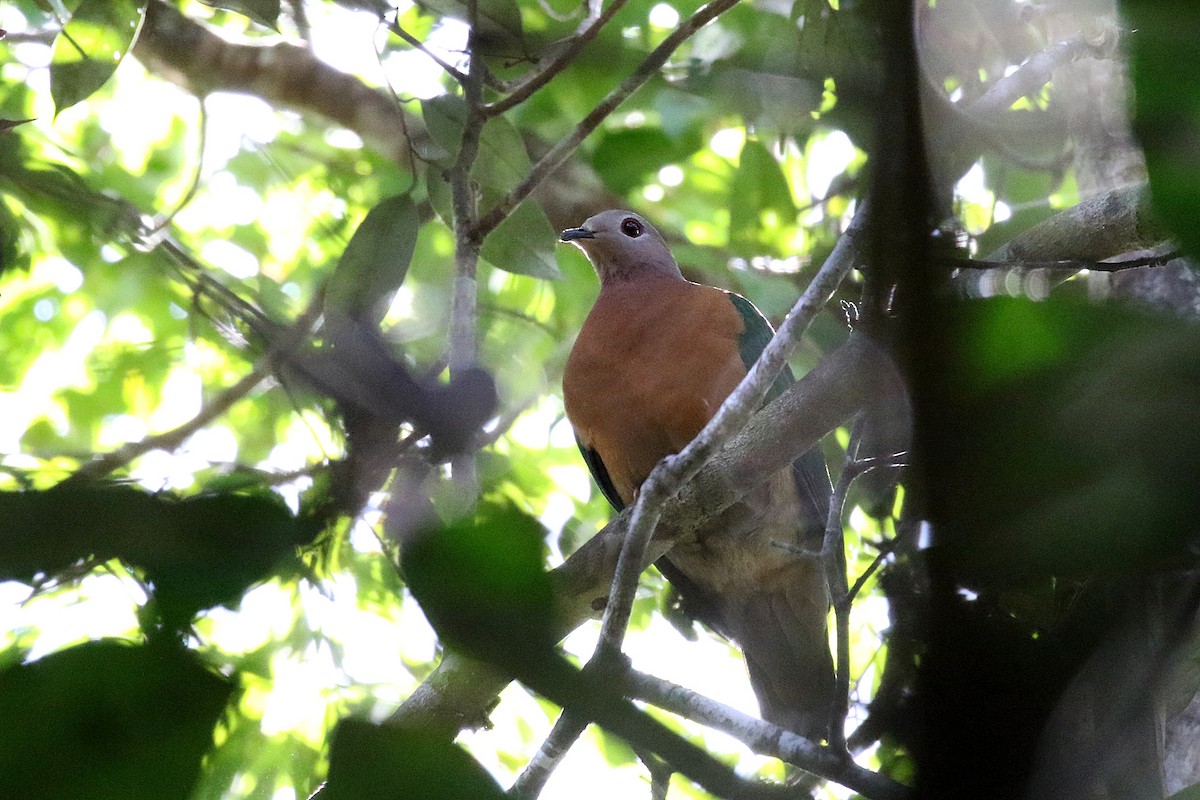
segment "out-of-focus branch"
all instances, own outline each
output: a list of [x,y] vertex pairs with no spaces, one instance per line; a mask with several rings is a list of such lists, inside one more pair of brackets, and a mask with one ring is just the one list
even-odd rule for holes
[[419,153],[438,150],[418,117],[407,114],[386,94],[368,86],[354,76],[338,71],[314,56],[310,50],[287,44],[260,46],[231,43],[204,28],[161,0],[151,0],[133,54],[155,73],[201,96],[214,91],[242,92],[261,97],[276,106],[319,114],[361,135],[373,148],[404,165],[410,145]]
[[[986,262],[998,265],[996,270],[965,270],[954,277],[953,284],[960,293],[970,296],[988,296],[995,293],[993,287],[1013,271],[1033,272],[1022,267],[1029,264],[1040,266],[1065,259],[1091,265],[1136,250],[1159,247],[1170,238],[1169,231],[1154,218],[1148,189],[1143,183],[1109,191],[1084,201],[1028,229],[986,257]],[[1076,271],[1073,264],[1067,268],[1046,270],[1049,275],[1065,277]]]
[[[411,152],[434,159],[445,154],[432,139],[420,117],[404,110],[389,93],[368,86],[354,76],[337,71],[305,49],[281,43],[267,46],[237,44],[222,39],[160,0],[152,0],[133,53],[153,73],[201,96],[214,91],[240,92],[259,97],[273,106],[319,115],[355,132],[374,150],[411,169]],[[619,200],[608,191],[592,169],[580,160],[572,160],[556,172],[554,181],[543,182],[534,195],[557,227],[577,224],[598,208],[618,206]],[[546,151],[548,144],[532,138],[526,142],[533,152]]]
[[249,393],[271,374],[273,357],[269,354],[257,362],[249,373],[232,385],[225,389],[204,406],[196,416],[176,428],[134,442],[130,442],[83,465],[66,479],[73,483],[81,481],[98,480],[127,465],[137,458],[153,450],[174,451],[189,437],[220,416]]
[[1085,200],[1027,230],[987,256],[988,261],[1011,262],[1046,261],[1065,257],[1089,261],[1098,261],[1137,249],[1153,247],[1168,239],[1170,234],[1153,216],[1148,188],[1144,185],[1134,185],[1113,190]]
[[1100,58],[1113,56],[1117,49],[1118,37],[1098,42],[1081,35],[1057,43],[1046,49],[1032,55],[1012,72],[996,81],[984,94],[969,104],[967,113],[979,118],[994,118],[1006,111],[1019,99],[1037,93],[1051,78],[1054,71],[1063,65],[1084,57]]
[[1031,270],[1035,269],[1070,273],[1085,270],[1100,272],[1117,272],[1125,270],[1162,267],[1181,257],[1181,252],[1175,248],[1142,256],[1112,261],[1091,261],[1079,259],[1064,259],[1040,262],[1008,262],[958,258],[949,259],[945,263],[953,268],[978,270],[1001,269],[1007,270],[1016,269]]

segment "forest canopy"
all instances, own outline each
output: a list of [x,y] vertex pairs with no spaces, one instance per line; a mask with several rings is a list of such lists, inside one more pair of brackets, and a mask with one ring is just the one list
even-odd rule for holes
[[[178,798],[501,797],[1190,797],[1197,791],[1196,542],[1200,477],[1200,280],[1193,259],[1200,250],[1200,8],[1166,0],[916,0],[586,0],[14,0],[0,8],[0,762],[0,797]],[[630,209],[656,225],[688,280],[742,294],[780,331],[749,379],[688,451],[657,469],[632,507],[615,513],[592,478],[563,407],[564,364],[600,288],[592,265],[558,234],[609,208]],[[762,720],[738,647],[696,619],[652,562],[814,446],[829,464],[834,502],[819,563],[828,571],[837,695],[828,739],[815,742]],[[762,408],[776,373],[787,366],[801,379]]]

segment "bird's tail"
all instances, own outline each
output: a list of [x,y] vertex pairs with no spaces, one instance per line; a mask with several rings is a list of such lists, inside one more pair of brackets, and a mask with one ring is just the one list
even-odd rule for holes
[[789,580],[784,589],[749,595],[726,607],[724,616],[731,636],[741,647],[748,667],[750,679],[764,719],[817,742],[828,738],[835,686],[827,629],[827,595],[819,568],[813,564],[796,569],[795,580]]

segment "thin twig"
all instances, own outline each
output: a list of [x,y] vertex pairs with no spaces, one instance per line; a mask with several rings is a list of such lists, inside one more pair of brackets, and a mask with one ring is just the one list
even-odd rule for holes
[[1175,248],[1165,252],[1135,258],[1113,261],[1098,261],[1078,259],[1066,259],[1050,261],[1001,261],[981,260],[952,257],[945,258],[944,263],[954,268],[975,270],[1004,269],[1075,271],[1086,270],[1098,272],[1116,272],[1130,269],[1162,267],[1181,257],[1182,253]]
[[538,68],[537,72],[512,90],[508,96],[484,106],[482,110],[485,116],[496,116],[522,103],[574,61],[579,52],[588,44],[625,4],[628,0],[612,0],[607,8],[597,18],[587,20],[566,46],[547,64]]
[[850,487],[857,478],[876,469],[896,469],[904,466],[905,453],[896,453],[889,456],[847,460],[831,498],[821,555],[826,568],[827,579],[835,614],[836,646],[837,653],[835,699],[830,728],[830,747],[845,758],[850,758],[845,735],[845,725],[849,710],[850,665],[849,650],[849,632],[852,601],[885,554],[882,550],[877,558],[859,578],[852,589],[848,587],[848,569],[845,553],[842,519],[845,503]]
[[880,544],[877,554],[869,565],[859,576],[843,598],[835,599],[835,609],[841,605],[850,606],[870,578],[882,564],[885,559],[894,551],[902,538],[898,535]]
[[899,800],[912,796],[909,789],[887,777],[864,768],[851,760],[843,758],[829,747],[822,747],[795,733],[754,717],[686,688],[649,674],[630,669],[622,679],[628,695],[710,728],[721,731],[739,740],[754,752],[774,757],[846,787],[872,800]]
[[389,30],[414,48],[424,54],[433,61],[462,86],[467,82],[467,75],[443,59],[426,46],[422,41],[408,32],[400,26],[398,20],[386,22]]
[[259,360],[248,374],[219,394],[194,417],[178,427],[143,439],[137,442],[130,442],[98,458],[83,465],[65,480],[75,482],[101,479],[148,452],[158,449],[174,451],[189,437],[224,413],[261,383],[271,373],[272,358],[268,356]]
[[178,213],[190,204],[198,192],[202,182],[207,138],[208,115],[204,97],[198,97],[199,107],[198,144],[197,149],[198,153],[196,165],[189,187],[181,199],[171,211],[156,220],[154,224],[145,234],[146,239],[152,240],[156,234],[166,229],[171,224]]
[[492,231],[547,177],[557,169],[600,124],[623,102],[654,75],[681,44],[718,16],[734,6],[740,0],[713,0],[684,22],[644,59],[635,71],[597,105],[576,127],[572,133],[552,147],[532,168],[524,180],[485,214],[481,217],[476,226],[476,232],[481,238]]
[[[848,460],[833,491],[826,523],[822,552],[822,561],[825,566],[827,581],[831,598],[841,598],[847,595],[847,568],[844,549],[844,535],[842,519],[846,496],[853,481],[860,473],[854,461]],[[849,708],[849,624],[850,608],[848,604],[835,604],[836,660],[834,703],[829,729],[830,748],[842,757],[850,759],[846,748],[845,723]]]
[[572,746],[589,724],[588,720],[564,710],[560,715],[543,744],[518,777],[508,791],[508,796],[517,800],[535,800],[543,789],[551,774],[561,763]]
[[865,204],[859,209],[849,227],[808,287],[795,304],[790,314],[747,375],[704,428],[681,452],[660,462],[640,488],[609,595],[595,658],[619,653],[628,623],[639,577],[644,567],[645,552],[661,512],[662,503],[679,491],[730,436],[740,430],[760,404],[809,324],[855,265],[854,259],[845,257],[846,252],[856,247],[853,241],[866,224],[868,209]]

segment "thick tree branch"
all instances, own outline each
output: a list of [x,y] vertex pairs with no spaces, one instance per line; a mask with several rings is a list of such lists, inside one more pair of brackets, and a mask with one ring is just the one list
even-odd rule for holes
[[[986,262],[1012,265],[992,270],[960,272],[952,281],[956,289],[967,296],[989,296],[996,293],[995,286],[1011,271],[1021,269],[1024,264],[1042,264],[1067,259],[1089,265],[1136,250],[1158,247],[1170,239],[1170,232],[1154,218],[1148,187],[1140,184],[1119,188],[1088,199],[1028,229],[986,257]],[[1069,275],[1073,269],[1051,270],[1051,274]]]
[[217,36],[161,0],[151,0],[133,54],[156,74],[201,96],[214,91],[245,92],[262,98],[276,106],[319,114],[361,135],[375,149],[403,165],[410,147],[419,153],[439,151],[419,119],[403,111],[391,97],[317,59],[310,50],[286,44],[263,46],[233,44]]
[[1113,190],[1085,200],[1027,230],[987,256],[988,261],[1010,262],[1051,261],[1066,257],[1086,261],[1100,261],[1132,250],[1153,247],[1169,239],[1169,231],[1154,219],[1148,187],[1141,185],[1133,185]]

